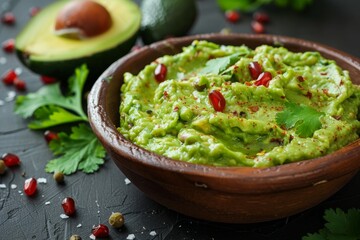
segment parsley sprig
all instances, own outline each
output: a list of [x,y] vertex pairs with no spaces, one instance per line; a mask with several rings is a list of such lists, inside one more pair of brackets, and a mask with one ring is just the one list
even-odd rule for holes
[[310,234],[310,233],[303,237],[302,240],[360,240],[360,209],[353,209],[355,208],[349,209],[346,213],[342,210],[337,208],[338,209],[329,209],[325,211],[324,218],[326,222],[324,228],[320,229],[317,233]]
[[51,141],[49,145],[50,149],[57,158],[50,160],[45,167],[45,172],[53,172],[60,171],[67,175],[74,173],[79,170],[88,173],[92,173],[98,170],[100,166],[104,163],[105,151],[103,147],[87,123],[89,119],[83,110],[82,101],[82,94],[84,85],[88,75],[88,68],[84,65],[75,70],[75,74],[69,78],[68,92],[63,96],[59,83],[43,86],[36,92],[18,97],[15,104],[15,113],[25,118],[33,117],[27,127],[33,129],[44,129],[55,126],[72,123],[82,122],[71,128],[71,133],[61,132],[58,134],[59,138]]

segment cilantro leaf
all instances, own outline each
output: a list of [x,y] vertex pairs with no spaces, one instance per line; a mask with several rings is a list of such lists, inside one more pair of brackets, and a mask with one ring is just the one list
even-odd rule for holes
[[78,170],[80,170],[86,173],[92,173],[98,170],[100,165],[104,164],[105,151],[103,147],[88,125],[84,124],[80,124],[77,126],[72,128],[72,133],[69,135],[63,132],[58,134],[59,138],[50,142],[49,146],[55,155],[60,157],[49,161],[45,168],[45,172],[51,172],[60,171],[67,175],[74,173]]
[[211,59],[207,61],[205,66],[200,73],[205,74],[211,73],[214,74],[219,74],[225,70],[226,70],[226,68],[232,65],[238,61],[239,59],[240,54],[238,53],[236,53],[231,55],[223,57],[212,59]]
[[34,120],[33,120],[27,125],[31,129],[43,129],[54,126],[62,124],[80,121],[81,121],[85,120],[79,116],[72,113],[68,111],[63,108],[52,105],[48,105],[50,106],[46,106],[38,108],[34,113]]
[[349,209],[347,213],[340,209],[327,209],[324,214],[324,218],[327,222],[324,228],[319,230],[317,233],[311,234],[310,233],[306,236],[302,237],[302,240],[356,240],[360,239],[360,230],[359,226],[360,220],[360,209]]
[[354,210],[356,209],[351,209],[346,213],[340,209],[332,210],[334,209],[330,209],[325,211],[324,219],[329,223],[325,224],[326,228],[330,230],[332,234],[348,236],[349,237],[351,237],[347,239],[360,239],[360,211]]
[[294,103],[286,103],[285,106],[286,106],[285,110],[276,114],[276,121],[280,126],[284,126],[287,129],[294,128],[295,126],[296,132],[300,137],[311,137],[315,131],[321,128],[320,118],[323,114],[308,106],[302,105],[298,105]]
[[37,92],[28,94],[24,96],[20,96],[16,99],[15,108],[14,112],[25,118],[32,116],[37,109],[49,105],[53,105],[67,109],[74,112],[80,116],[82,120],[87,120],[87,117],[82,108],[81,94],[88,74],[87,66],[83,65],[75,70],[75,75],[70,78],[69,83],[69,93],[65,96],[61,93],[60,84],[58,83],[42,86]]

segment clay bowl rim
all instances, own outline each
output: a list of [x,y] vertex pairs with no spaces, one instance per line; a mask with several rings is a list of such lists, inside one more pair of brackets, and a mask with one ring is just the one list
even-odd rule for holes
[[[118,72],[122,65],[147,52],[180,45],[184,46],[193,40],[198,39],[220,42],[226,41],[230,39],[238,41],[253,41],[257,43],[276,44],[280,43],[286,47],[291,46],[305,50],[314,50],[342,61],[354,70],[360,72],[360,60],[346,53],[320,43],[289,37],[277,35],[231,34],[202,34],[176,38],[172,38],[143,47],[139,51],[132,52],[113,63],[98,79],[93,86],[88,98],[88,112],[90,124],[94,132],[106,148],[121,157],[122,161],[130,161],[135,164],[140,164],[149,168],[183,174],[196,180],[217,179],[216,180],[237,182],[228,188],[221,188],[222,192],[252,193],[284,191],[292,189],[307,187],[312,185],[321,184],[336,178],[358,171],[360,167],[360,161],[356,161],[360,151],[360,139],[332,153],[322,157],[271,167],[263,168],[241,167],[217,167],[190,163],[171,159],[167,157],[158,155],[134,144],[126,139],[118,132],[114,122],[110,119],[107,110],[107,95],[109,88],[109,79]],[[137,171],[135,168],[130,170]],[[114,161],[119,161],[113,158]]]

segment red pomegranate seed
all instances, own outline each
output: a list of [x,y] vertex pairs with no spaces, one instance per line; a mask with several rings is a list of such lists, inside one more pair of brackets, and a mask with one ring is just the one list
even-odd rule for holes
[[24,189],[25,194],[29,196],[33,196],[36,192],[37,188],[37,180],[34,178],[29,178],[25,180]]
[[14,82],[15,78],[17,78],[17,75],[14,69],[9,69],[8,71],[3,74],[1,78],[2,78],[3,83],[7,85],[11,85],[15,83]]
[[3,154],[1,158],[4,162],[7,167],[11,167],[20,165],[20,159],[17,155],[10,153],[7,153]]
[[229,10],[225,12],[225,16],[227,20],[228,21],[232,23],[235,23],[239,21],[240,17],[240,13],[234,10]]
[[8,53],[12,53],[14,51],[15,47],[15,40],[13,39],[7,39],[9,40],[5,40],[2,44],[3,51],[4,51]]
[[5,24],[9,25],[13,25],[15,23],[16,19],[13,13],[11,12],[7,12],[3,15],[2,20],[2,22]]
[[53,132],[49,130],[47,130],[46,132],[45,130],[44,137],[47,143],[50,143],[52,140],[59,139],[59,137],[57,133],[55,132]]
[[33,17],[38,14],[41,10],[41,8],[37,7],[32,7],[29,9],[29,13],[31,17]]
[[252,21],[251,23],[251,27],[253,31],[254,32],[260,34],[260,33],[264,33],[265,31],[265,26],[261,23],[257,21]]
[[159,82],[163,82],[165,80],[167,73],[167,67],[163,64],[158,64],[156,68],[155,69],[154,73],[155,79]]
[[26,85],[25,81],[22,80],[16,77],[14,80],[14,85],[17,90],[22,91],[26,90]]
[[253,16],[253,19],[256,21],[264,24],[269,22],[270,20],[269,15],[267,13],[263,12],[255,12]]
[[57,81],[56,79],[52,77],[46,76],[44,76],[44,75],[40,77],[41,81],[45,84],[51,84],[56,82]]
[[224,97],[221,93],[221,92],[217,90],[214,90],[209,93],[209,99],[215,111],[222,112],[225,108],[226,105],[226,101]]
[[74,214],[76,210],[75,208],[75,204],[74,200],[70,197],[67,197],[63,199],[62,204],[63,209],[65,214],[69,216],[73,215]]
[[92,233],[95,237],[100,238],[108,237],[109,235],[109,230],[107,226],[103,224],[99,224],[99,225],[95,227],[92,229]]
[[269,83],[272,78],[272,74],[269,72],[263,72],[263,74],[262,72],[254,83],[254,85],[258,86],[262,85],[266,87],[270,86],[269,85]]
[[253,80],[258,78],[260,74],[261,74],[263,70],[262,71],[262,67],[258,62],[254,61],[255,62],[251,62],[248,66],[248,68],[250,72],[250,74]]

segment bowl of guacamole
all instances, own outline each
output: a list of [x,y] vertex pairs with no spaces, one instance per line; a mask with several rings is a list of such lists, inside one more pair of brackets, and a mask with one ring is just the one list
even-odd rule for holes
[[325,45],[282,36],[234,34],[208,34],[170,39],[147,46],[118,60],[98,79],[89,96],[88,111],[92,128],[107,149],[110,155],[120,169],[137,187],[154,200],[170,208],[190,216],[211,221],[245,223],[271,220],[291,215],[313,206],[330,196],[350,180],[360,168],[359,151],[360,64],[358,59]]

